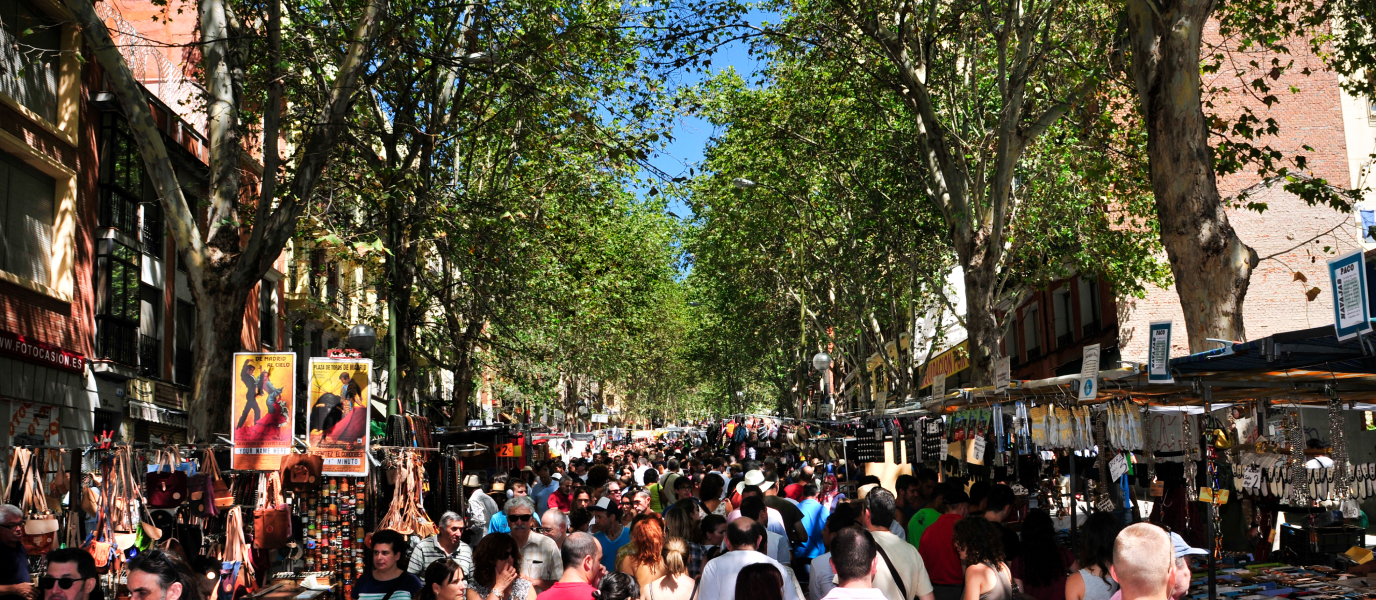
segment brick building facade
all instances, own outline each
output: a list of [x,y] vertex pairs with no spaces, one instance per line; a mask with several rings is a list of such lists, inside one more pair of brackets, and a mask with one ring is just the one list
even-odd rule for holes
[[[89,441],[94,432],[109,430],[132,441],[184,440],[185,418],[183,395],[190,384],[195,330],[195,307],[160,207],[133,140],[126,131],[119,107],[66,10],[54,0],[0,0],[0,61],[6,72],[22,74],[0,83],[0,235],[0,417],[9,420],[10,428],[0,428],[0,444],[44,442],[74,444]],[[175,43],[188,40],[196,21],[190,14],[166,20],[152,18],[163,9],[143,0],[100,3],[96,5],[148,95],[155,118],[187,192],[193,196],[204,188],[207,156],[202,117],[194,110],[197,85],[183,74],[186,62],[178,49],[131,41],[141,39]],[[285,339],[282,296],[283,260],[280,267],[245,304],[244,349],[280,349]],[[41,440],[24,438],[38,412],[55,424]]]

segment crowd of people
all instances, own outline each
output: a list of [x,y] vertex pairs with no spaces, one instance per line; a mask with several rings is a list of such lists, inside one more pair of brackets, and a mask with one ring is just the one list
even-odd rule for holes
[[[893,599],[914,600],[1014,600],[1015,594],[1037,600],[1179,600],[1190,581],[1189,557],[1206,551],[1190,547],[1179,535],[1147,523],[1126,527],[1110,513],[1092,513],[1079,529],[1079,548],[1063,548],[1050,515],[1040,509],[1023,510],[1008,484],[945,478],[925,470],[898,476],[889,490],[874,476],[860,476],[843,490],[838,484],[841,465],[765,447],[757,458],[739,457],[729,436],[721,443],[694,445],[642,441],[535,464],[490,478],[470,473],[463,478],[466,500],[436,518],[438,533],[424,540],[383,529],[371,535],[371,570],[353,585],[353,600],[690,600],[694,599],[789,600]],[[62,551],[50,554],[48,573],[35,587],[24,572],[0,575],[0,599],[85,600],[94,580],[88,553]],[[132,600],[177,600],[194,580],[182,580],[176,558],[154,550],[129,563]],[[0,562],[17,550],[22,512],[0,506]],[[1017,532],[1004,523],[1020,515]],[[188,593],[185,600],[201,600],[202,594]]]

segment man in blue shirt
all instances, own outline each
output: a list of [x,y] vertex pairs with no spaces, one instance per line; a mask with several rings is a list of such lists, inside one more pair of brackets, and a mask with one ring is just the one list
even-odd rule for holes
[[16,506],[6,504],[0,506],[0,600],[27,600],[36,596],[30,575],[27,554],[22,544],[24,513]]
[[552,479],[548,465],[541,465],[536,471],[537,479],[530,487],[530,494],[536,503],[538,514],[542,514],[549,508],[548,504],[548,500],[551,495],[560,488],[560,482]]
[[809,561],[825,552],[823,541],[823,530],[829,515],[829,510],[817,500],[818,489],[816,484],[811,482],[804,485],[801,492],[803,499],[798,506],[803,515],[802,524],[807,534],[807,541],[796,549],[794,554],[796,558]]
[[591,507],[595,519],[593,527],[596,531],[594,537],[602,547],[602,565],[609,572],[615,572],[616,568],[615,564],[617,551],[630,541],[630,530],[622,525],[620,517],[620,508],[605,497]]

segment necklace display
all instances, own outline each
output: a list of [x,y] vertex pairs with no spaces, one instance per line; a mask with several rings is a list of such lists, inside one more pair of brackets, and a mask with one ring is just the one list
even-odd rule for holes
[[1332,397],[1328,403],[1328,413],[1330,429],[1331,449],[1331,458],[1333,462],[1333,469],[1331,479],[1333,490],[1329,497],[1338,500],[1345,500],[1351,497],[1351,475],[1344,429],[1343,401],[1336,397]]
[[[1184,463],[1186,498],[1192,500],[1198,498],[1196,453],[1198,449],[1199,441],[1194,439],[1191,434],[1190,415],[1182,414],[1183,437],[1186,443],[1185,448]],[[1187,530],[1190,526],[1190,512],[1187,508],[1185,512],[1184,523]]]
[[1308,475],[1305,468],[1305,459],[1302,440],[1303,435],[1301,426],[1299,422],[1298,410],[1292,410],[1286,417],[1283,426],[1285,430],[1285,439],[1289,449],[1289,457],[1287,466],[1290,489],[1289,499],[1292,506],[1310,506],[1310,499],[1308,485]]

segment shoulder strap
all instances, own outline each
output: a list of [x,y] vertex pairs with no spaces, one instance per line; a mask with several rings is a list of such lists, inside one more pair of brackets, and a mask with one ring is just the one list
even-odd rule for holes
[[908,600],[909,596],[902,578],[885,551],[880,544],[876,542],[875,546],[879,554],[884,560],[892,577],[899,588],[901,596],[904,600]]

